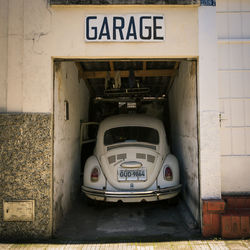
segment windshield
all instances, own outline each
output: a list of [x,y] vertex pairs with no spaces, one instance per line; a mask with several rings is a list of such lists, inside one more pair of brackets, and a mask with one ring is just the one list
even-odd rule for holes
[[158,131],[152,128],[147,127],[131,126],[128,126],[124,127],[119,127],[110,129],[105,132],[104,137],[104,145],[106,146],[111,145],[116,143],[127,142],[144,142],[152,144],[159,144],[159,136]]

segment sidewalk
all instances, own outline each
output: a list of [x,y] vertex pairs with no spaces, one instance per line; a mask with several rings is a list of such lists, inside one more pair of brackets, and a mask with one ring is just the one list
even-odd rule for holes
[[178,241],[167,242],[137,243],[124,243],[102,244],[80,244],[72,242],[68,242],[65,244],[20,244],[0,244],[0,250],[11,249],[46,249],[55,250],[64,249],[62,250],[68,249],[101,250],[110,250],[108,249],[117,250],[146,250],[169,249],[200,249],[205,250],[218,249],[222,250],[231,249],[239,250],[244,249],[250,249],[250,239],[246,240],[213,240],[191,241]]

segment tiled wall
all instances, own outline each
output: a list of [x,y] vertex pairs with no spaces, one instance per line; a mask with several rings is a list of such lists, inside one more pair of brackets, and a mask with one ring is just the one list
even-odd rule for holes
[[222,193],[241,192],[250,192],[249,172],[250,168],[250,76],[250,0],[244,0],[238,1],[234,0],[217,0],[217,21],[218,43],[218,76],[221,122],[221,151],[222,173]]

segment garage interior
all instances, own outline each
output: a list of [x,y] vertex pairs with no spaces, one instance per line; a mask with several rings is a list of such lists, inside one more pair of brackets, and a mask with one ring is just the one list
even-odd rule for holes
[[[82,240],[131,239],[135,237],[141,239],[148,236],[161,237],[172,239],[184,237],[197,237],[199,231],[200,217],[199,172],[197,105],[197,61],[193,59],[180,59],[176,60],[164,59],[121,59],[93,60],[61,60],[54,60],[54,134],[53,219],[53,225],[55,238]],[[182,190],[177,208],[163,201],[150,204],[98,204],[94,206],[88,204],[87,199],[79,190],[82,183],[82,174],[85,160],[91,155],[95,144],[96,125],[103,119],[115,113],[142,113],[157,117],[163,121],[166,129],[167,138],[171,151],[178,159],[180,167]]]

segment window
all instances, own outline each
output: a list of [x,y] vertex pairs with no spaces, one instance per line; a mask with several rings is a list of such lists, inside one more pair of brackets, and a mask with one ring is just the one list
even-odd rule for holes
[[110,129],[105,132],[104,137],[104,145],[106,146],[111,145],[116,143],[129,142],[143,142],[153,144],[159,144],[159,135],[157,131],[157,130],[148,127],[130,126],[126,126],[128,127],[119,127]]

